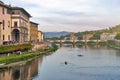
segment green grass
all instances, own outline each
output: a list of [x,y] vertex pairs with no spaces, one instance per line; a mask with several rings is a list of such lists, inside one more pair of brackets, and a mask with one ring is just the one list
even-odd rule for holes
[[9,56],[5,56],[0,58],[0,64],[4,63],[7,64],[15,62],[22,61],[32,58],[35,58],[37,56],[42,55],[47,53],[48,55],[48,53],[56,51],[58,48],[57,46],[53,44],[51,48],[49,49],[42,49],[36,52],[32,53],[26,52],[27,53],[18,54],[20,55],[14,54]]
[[36,55],[32,53],[23,53],[25,54],[17,55],[13,55],[0,58],[0,64],[3,63],[8,64],[12,62],[17,62],[23,60],[27,60],[27,59],[35,57]]

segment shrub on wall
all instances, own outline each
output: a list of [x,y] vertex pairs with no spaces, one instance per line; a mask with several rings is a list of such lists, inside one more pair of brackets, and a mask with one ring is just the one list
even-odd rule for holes
[[20,44],[16,45],[3,46],[0,47],[0,53],[7,53],[17,51],[19,50],[22,51],[30,50],[32,47],[32,45],[30,44]]

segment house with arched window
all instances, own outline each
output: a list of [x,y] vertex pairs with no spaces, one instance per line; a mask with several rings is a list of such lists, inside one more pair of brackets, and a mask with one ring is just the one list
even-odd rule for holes
[[[11,44],[11,42],[14,43],[24,43],[29,41],[33,41],[37,42],[38,40],[38,36],[39,36],[39,40],[41,39],[42,41],[42,34],[41,32],[38,32],[38,24],[34,22],[30,22],[30,18],[31,16],[24,8],[18,7],[13,6],[5,4],[4,2],[0,1],[0,45],[5,44],[10,42]],[[39,35],[37,34],[39,33]]]
[[29,23],[30,23],[29,19],[31,16],[29,13],[22,8],[18,7],[11,7],[12,11],[11,19],[12,21],[11,20],[12,26],[11,25],[12,31],[12,33],[11,31],[12,35],[12,40],[16,40],[14,41],[21,43],[29,41],[29,32],[30,34],[29,30],[30,32]]

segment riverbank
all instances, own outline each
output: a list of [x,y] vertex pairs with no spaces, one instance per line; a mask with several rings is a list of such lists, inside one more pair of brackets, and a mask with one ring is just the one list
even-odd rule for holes
[[25,52],[21,54],[15,54],[8,56],[4,56],[0,58],[0,68],[10,66],[14,63],[17,62],[18,63],[20,61],[28,61],[32,59],[38,57],[36,56],[47,54],[55,51],[59,48],[55,45],[52,45],[52,47],[48,49],[41,49],[35,52]]
[[107,45],[111,48],[118,49],[120,50],[120,46],[114,45]]
[[108,47],[116,49],[120,49],[120,45],[115,42],[116,41],[108,41]]

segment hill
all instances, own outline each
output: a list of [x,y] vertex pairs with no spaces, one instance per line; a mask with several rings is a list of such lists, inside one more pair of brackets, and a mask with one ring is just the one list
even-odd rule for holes
[[[93,36],[93,37],[89,39],[93,40],[96,39],[100,39],[100,35],[103,33],[120,33],[120,25],[115,25],[117,26],[106,28],[108,29],[97,30],[89,31],[79,32],[75,33],[75,37],[76,35],[77,39],[82,40],[83,39],[83,35],[90,34],[94,35]],[[58,38],[55,37],[50,39],[58,40],[56,39],[64,39],[66,37],[70,37],[70,34],[66,34],[68,35],[64,34],[64,35],[58,35],[62,37]],[[54,32],[54,34],[55,34],[55,33]],[[58,34],[59,34],[59,33],[58,32]]]
[[64,36],[69,34],[69,32],[63,31],[61,32],[45,32],[45,38],[49,38],[56,37]]

